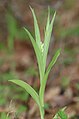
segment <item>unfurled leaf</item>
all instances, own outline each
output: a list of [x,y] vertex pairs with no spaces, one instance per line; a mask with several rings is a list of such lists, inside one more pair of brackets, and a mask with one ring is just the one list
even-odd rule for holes
[[24,28],[28,35],[32,43],[34,50],[36,54],[38,65],[39,66],[40,78],[42,81],[43,73],[43,63],[41,59],[42,59],[42,55],[40,50],[33,37],[29,31],[25,28]]
[[[48,17],[47,16],[46,33],[47,33],[50,24],[50,10],[48,6]],[[45,34],[46,35],[46,34]],[[45,37],[46,37],[46,36]]]
[[38,105],[39,106],[40,105],[39,101],[39,97],[36,91],[28,84],[23,81],[19,80],[9,80],[9,81],[14,83],[25,89],[32,97],[36,102]]
[[60,54],[61,49],[58,49],[55,54],[50,63],[48,66],[47,71],[46,69],[46,74],[50,74],[49,73],[53,66],[56,62]]
[[30,6],[30,10],[31,9],[34,20],[34,23],[35,33],[36,42],[38,45],[40,49],[40,41],[41,43],[40,33],[37,21],[34,11]]
[[51,22],[50,24],[49,18],[50,16],[48,12],[48,16],[47,23],[45,34],[44,43],[44,58],[43,59],[44,63],[44,67],[46,67],[46,62],[48,51],[50,41],[53,27],[54,20],[56,15],[56,12],[55,12]]

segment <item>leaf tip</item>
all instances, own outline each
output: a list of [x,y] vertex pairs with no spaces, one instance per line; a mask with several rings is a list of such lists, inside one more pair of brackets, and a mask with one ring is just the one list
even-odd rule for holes
[[55,10],[53,17],[54,20],[56,16],[56,12]]
[[60,54],[62,49],[60,48],[59,48],[59,52]]
[[32,9],[32,8],[29,4],[29,8]]
[[32,13],[34,12],[33,8],[29,5],[29,7]]
[[58,56],[59,56],[61,52],[61,48],[60,47],[57,51]]
[[24,30],[27,30],[25,29],[27,28],[23,27]]

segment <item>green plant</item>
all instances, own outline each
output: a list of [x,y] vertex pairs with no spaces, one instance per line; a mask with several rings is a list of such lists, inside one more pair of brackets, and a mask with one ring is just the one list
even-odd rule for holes
[[20,80],[9,80],[12,82],[20,86],[26,90],[32,97],[36,102],[38,106],[40,111],[41,119],[44,119],[44,95],[47,79],[51,69],[56,62],[57,59],[60,54],[60,49],[57,50],[54,56],[48,66],[46,70],[46,61],[48,52],[49,44],[51,36],[53,25],[56,14],[56,12],[55,12],[53,17],[50,23],[50,12],[48,8],[48,15],[46,27],[45,32],[44,42],[42,43],[40,36],[39,28],[38,25],[36,17],[33,9],[30,6],[33,16],[34,20],[35,36],[35,41],[34,39],[30,32],[25,28],[24,28],[28,35],[31,41],[34,48],[37,59],[39,69],[40,79],[40,85],[39,94],[28,84]]
[[[68,119],[68,117],[66,113],[65,112],[66,107],[65,107],[61,109],[60,109],[53,118],[53,119]],[[59,118],[59,117],[60,117],[61,118]]]

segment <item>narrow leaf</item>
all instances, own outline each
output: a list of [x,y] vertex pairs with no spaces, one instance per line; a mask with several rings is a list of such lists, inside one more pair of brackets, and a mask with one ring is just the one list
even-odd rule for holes
[[9,80],[9,81],[14,83],[25,89],[32,97],[36,102],[38,105],[39,106],[40,105],[39,102],[39,97],[35,90],[28,84],[23,81],[19,80]]
[[36,42],[38,45],[40,49],[40,45],[41,39],[40,41],[41,37],[40,39],[40,33],[37,21],[34,11],[30,6],[30,10],[31,9],[34,20],[34,24],[35,32]]
[[61,49],[58,49],[55,54],[50,63],[47,69],[46,73],[49,74],[50,71],[53,66],[56,62],[60,54]]
[[46,67],[46,62],[48,51],[50,41],[53,27],[54,20],[56,15],[56,12],[55,12],[51,22],[49,25],[49,13],[48,16],[47,25],[45,33],[44,44],[44,57],[43,61],[44,63],[44,67]]
[[42,55],[40,50],[33,37],[29,31],[25,28],[24,28],[28,35],[31,41],[36,54],[38,65],[39,66],[40,78],[42,81],[43,73],[43,61],[40,59],[42,59]]
[[54,65],[56,62],[58,57],[59,57],[61,49],[57,50],[57,51],[52,59],[52,60],[49,65],[47,69],[41,84],[40,90],[39,94],[41,99],[40,100],[42,105],[44,106],[44,99],[43,101],[44,97],[44,93],[47,80],[49,73],[51,69]]
[[[50,10],[48,6],[48,14],[46,27],[46,32],[47,32],[49,27],[50,21]],[[45,33],[45,35],[46,35],[46,34]]]
[[[49,30],[50,20],[50,10],[48,6],[48,14],[46,27],[45,32],[45,40],[47,37],[48,32],[49,34],[48,28]],[[46,60],[45,55],[46,57],[46,55],[45,51],[46,53],[45,47],[46,49],[46,44],[44,39],[44,56],[43,60],[44,72],[45,72]]]

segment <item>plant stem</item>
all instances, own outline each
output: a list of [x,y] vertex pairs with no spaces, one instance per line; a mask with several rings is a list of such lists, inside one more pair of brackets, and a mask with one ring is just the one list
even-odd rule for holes
[[41,119],[44,119],[44,107],[40,106],[40,111]]

